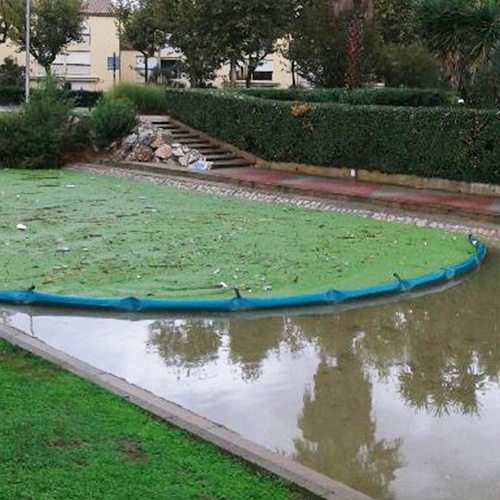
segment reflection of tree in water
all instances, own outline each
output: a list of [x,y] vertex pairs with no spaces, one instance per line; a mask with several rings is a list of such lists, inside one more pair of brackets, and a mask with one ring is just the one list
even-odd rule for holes
[[242,321],[232,321],[229,326],[229,338],[230,356],[231,362],[241,367],[244,378],[251,380],[255,380],[259,378],[261,374],[262,361],[272,352],[279,356],[281,343],[286,339],[287,345],[292,351],[296,351],[300,345],[300,338],[297,338],[297,330],[293,322],[286,318],[277,317],[277,318],[258,319]]
[[[338,328],[324,331],[320,345],[321,360],[314,381],[314,387],[307,390],[304,396],[304,406],[298,424],[303,433],[303,438],[295,440],[296,453],[295,458],[302,462],[376,498],[383,499],[393,498],[389,487],[396,471],[402,464],[398,453],[403,441],[397,440],[390,442],[376,439],[376,423],[372,413],[371,383],[368,373],[364,370],[362,358],[359,354],[357,329],[345,325],[340,316],[336,320]],[[315,334],[319,324],[316,319],[298,319],[306,335]]]
[[155,348],[168,366],[182,367],[188,369],[199,367],[218,358],[218,354],[221,338],[225,331],[227,324],[210,320],[160,320],[150,325],[150,334],[148,346]]

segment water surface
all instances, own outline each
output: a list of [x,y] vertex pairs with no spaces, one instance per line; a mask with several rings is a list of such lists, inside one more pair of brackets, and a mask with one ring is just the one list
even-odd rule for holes
[[51,313],[4,310],[0,318],[64,351],[220,423],[269,448],[278,451],[380,500],[496,500],[500,499],[500,253],[494,250],[479,271],[455,286],[436,293],[324,314],[310,313],[259,318],[208,318],[119,319],[55,315]]

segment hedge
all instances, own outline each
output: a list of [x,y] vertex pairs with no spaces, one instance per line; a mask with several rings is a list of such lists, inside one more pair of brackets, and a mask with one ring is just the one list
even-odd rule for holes
[[295,88],[291,89],[250,89],[243,92],[254,97],[283,101],[293,101],[327,103],[338,103],[362,105],[380,105],[422,107],[449,106],[457,104],[457,99],[453,94],[435,89],[379,88],[366,88],[350,90],[337,88],[333,89],[308,89]]
[[378,106],[359,106],[340,104],[293,103],[260,99],[239,94],[213,91],[167,89],[167,111],[174,118],[268,160],[337,167],[360,168],[394,174],[409,174],[462,181],[500,184],[500,115],[492,111],[455,108],[413,108]]
[[[5,106],[18,105],[23,103],[25,98],[25,92],[23,88],[17,87],[4,87],[0,86],[0,106]],[[92,108],[104,93],[100,92],[79,90],[77,91],[69,91],[69,95],[75,100],[75,106],[79,107]],[[33,88],[33,93],[37,93],[37,90]]]

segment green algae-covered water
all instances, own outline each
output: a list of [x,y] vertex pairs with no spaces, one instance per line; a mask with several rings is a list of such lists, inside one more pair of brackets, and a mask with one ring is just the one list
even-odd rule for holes
[[0,289],[20,290],[34,287],[37,291],[94,297],[230,297],[234,287],[251,296],[287,295],[335,288],[342,289],[373,285],[393,280],[395,273],[405,279],[467,259],[473,251],[466,237],[437,230],[383,222],[276,204],[255,202],[165,187],[142,182],[69,171],[36,171],[0,170]]

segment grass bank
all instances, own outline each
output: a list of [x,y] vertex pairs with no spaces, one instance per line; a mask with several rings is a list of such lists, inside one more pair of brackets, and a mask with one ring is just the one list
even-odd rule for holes
[[135,500],[139,498],[182,500],[304,500],[310,497],[287,486],[276,479],[255,470],[209,445],[193,439],[184,432],[170,427],[102,389],[0,340],[0,499],[5,500]]
[[282,205],[261,203],[170,188],[147,183],[68,171],[35,171],[0,170],[0,289],[20,290],[34,287],[38,291],[100,297],[110,296],[121,297],[228,297],[233,295],[232,290],[217,288],[220,282],[253,296],[286,295],[335,288],[342,289],[373,285],[393,280],[394,273],[410,278],[466,259],[473,251],[466,237],[435,230],[346,216]]

